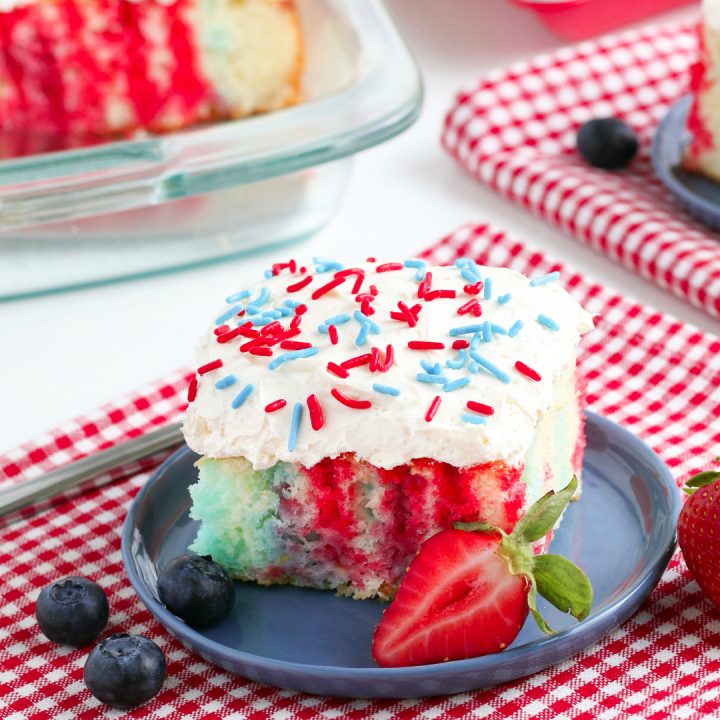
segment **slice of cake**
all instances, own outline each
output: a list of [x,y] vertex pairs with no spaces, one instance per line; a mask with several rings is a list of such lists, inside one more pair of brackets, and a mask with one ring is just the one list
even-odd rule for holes
[[584,444],[581,383],[576,372],[576,351],[581,334],[592,328],[591,319],[557,282],[557,273],[530,281],[512,270],[483,267],[466,258],[448,267],[429,267],[421,260],[351,266],[316,258],[313,269],[292,262],[274,265],[263,282],[232,294],[199,348],[200,364],[189,388],[189,407],[183,429],[189,446],[201,455],[198,483],[191,487],[192,516],[201,522],[193,550],[212,557],[239,579],[327,588],[359,598],[390,594],[422,540],[457,521],[486,521],[509,532],[527,508],[546,491],[563,487],[580,471]]
[[236,118],[284,107],[298,100],[303,51],[298,15],[292,0],[13,0],[0,8],[0,129],[70,136],[102,136],[142,129],[165,131],[209,120]]
[[699,30],[699,52],[698,61],[691,71],[691,88],[693,99],[687,122],[691,140],[685,151],[685,166],[689,169],[706,175],[720,181],[720,0],[702,0],[703,17]]

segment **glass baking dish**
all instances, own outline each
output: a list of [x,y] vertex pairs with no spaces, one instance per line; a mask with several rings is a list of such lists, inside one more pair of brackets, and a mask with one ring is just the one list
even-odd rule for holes
[[[302,102],[294,107],[251,118],[214,124],[171,133],[0,160],[0,300],[174,269],[305,238],[320,229],[331,217],[346,187],[352,154],[389,139],[409,126],[419,114],[422,88],[418,70],[380,0],[297,0],[306,47]],[[0,148],[11,147],[13,138],[0,138]]]

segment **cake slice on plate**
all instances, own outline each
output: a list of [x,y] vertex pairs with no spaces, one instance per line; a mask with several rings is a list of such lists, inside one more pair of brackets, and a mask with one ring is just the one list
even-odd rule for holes
[[198,483],[191,487],[193,517],[201,522],[193,550],[213,557],[239,579],[327,588],[358,598],[390,595],[423,540],[458,521],[491,523],[509,532],[531,504],[547,491],[566,487],[573,474],[580,474],[584,444],[582,383],[576,368],[576,352],[581,335],[592,327],[591,317],[562,289],[556,273],[531,280],[511,270],[479,266],[465,258],[453,266],[431,267],[421,260],[381,263],[370,261],[353,266],[317,259],[312,268],[291,262],[274,265],[263,281],[232,293],[199,347],[199,366],[189,388],[190,403],[183,429],[189,446],[200,454]]

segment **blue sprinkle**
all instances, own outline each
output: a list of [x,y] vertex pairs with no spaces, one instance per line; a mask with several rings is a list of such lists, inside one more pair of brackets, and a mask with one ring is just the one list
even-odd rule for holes
[[490,323],[490,327],[491,327],[493,333],[503,335],[507,335],[508,331],[503,327],[499,325],[494,323]]
[[279,312],[281,316],[285,317],[294,315],[294,311],[291,308],[283,306],[279,306],[281,307],[276,308],[276,312]]
[[439,374],[435,372],[435,364],[425,359],[419,361],[421,366],[428,374]]
[[446,367],[453,369],[460,369],[466,366],[467,360],[467,353],[465,349],[461,349],[458,353],[455,360],[450,360],[446,361]]
[[291,299],[287,299],[283,302],[286,307],[294,309],[295,308],[301,304],[299,301],[296,301]]
[[553,331],[557,331],[561,328],[553,319],[543,314],[539,314],[537,317],[537,322],[544,326]]
[[269,298],[269,291],[267,287],[263,287],[259,293],[258,297],[252,300],[248,303],[248,307],[252,306],[255,307],[259,307],[263,305]]
[[480,368],[479,364],[473,360],[471,360],[468,364],[468,368],[471,373],[476,374],[479,372]]
[[502,305],[507,303],[511,300],[512,296],[511,293],[507,293],[497,297],[497,303]]
[[231,374],[219,380],[215,384],[216,389],[224,389],[236,383],[237,379],[234,374]]
[[252,293],[248,290],[244,290],[231,295],[225,298],[227,303],[234,303],[238,301],[249,297]]
[[471,284],[475,284],[483,279],[470,267],[466,267],[461,270],[461,276]]
[[481,332],[483,328],[483,324],[481,323],[471,325],[451,328],[448,334],[453,337],[461,335]]
[[368,326],[370,332],[376,335],[380,333],[380,327],[371,318],[364,314],[360,310],[356,310],[354,313],[354,318],[359,322],[364,325]]
[[256,306],[252,306],[248,305],[246,309],[246,313],[248,316],[252,316],[260,314],[260,309]]
[[427,383],[431,383],[444,384],[448,382],[447,376],[441,375],[418,373],[416,376],[416,380],[420,382]]
[[423,280],[425,273],[425,268],[427,267],[427,263],[425,261],[417,259],[412,259],[404,261],[404,266],[408,268],[417,268],[415,279],[419,282]]
[[467,266],[470,259],[465,257],[461,257],[457,259],[456,260],[454,264],[456,268],[463,268]]
[[471,356],[479,365],[492,374],[498,379],[504,383],[510,383],[511,380],[509,375],[485,358],[472,350]]
[[491,278],[486,278],[484,285],[484,298],[489,301],[492,297],[492,282]]
[[468,413],[462,413],[461,417],[463,421],[468,423],[481,425],[486,423],[486,419],[480,415],[476,415]]
[[271,317],[261,316],[257,316],[252,319],[252,324],[255,326],[264,326],[270,324],[275,320]]
[[218,326],[229,320],[234,316],[241,312],[243,308],[242,304],[238,304],[228,310],[217,318],[216,318],[215,322]]
[[556,280],[560,277],[560,271],[555,271],[546,275],[532,279],[531,279],[529,283],[531,287],[536,287],[541,286],[547,284]]
[[327,325],[340,325],[350,321],[351,317],[347,314],[341,314],[326,319],[324,322]]
[[288,439],[288,451],[293,452],[296,448],[299,429],[303,412],[303,405],[301,402],[297,402],[294,406],[290,431]]
[[370,326],[367,324],[363,324],[360,330],[356,339],[356,346],[361,347],[366,343],[368,334],[370,330]]
[[265,279],[269,279],[273,277],[274,275],[273,271],[270,269],[266,269],[263,274],[265,278]]
[[519,332],[522,328],[524,324],[523,321],[518,319],[511,327],[508,331],[508,337],[515,337]]
[[276,369],[279,365],[292,360],[305,358],[313,356],[319,353],[319,348],[315,347],[298,350],[290,351],[282,354],[276,357],[268,364],[268,368],[272,370]]
[[283,314],[277,310],[272,309],[274,310],[267,310],[262,312],[263,317],[268,317],[273,319],[274,320],[283,317]]
[[344,265],[332,259],[319,257],[312,257],[313,262],[316,266],[315,271],[318,273],[325,273],[331,271],[339,271],[344,269]]
[[473,337],[470,343],[470,350],[474,350],[479,347],[482,340],[481,332],[476,332]]
[[492,330],[489,321],[483,321],[482,334],[484,342],[491,342],[492,338]]
[[254,389],[254,385],[248,383],[243,389],[233,400],[231,404],[232,409],[237,409],[241,407],[253,391]]
[[401,394],[401,390],[398,388],[378,383],[374,383],[372,386],[376,392],[396,397]]
[[462,377],[453,381],[445,383],[441,389],[446,392],[450,392],[464,387],[470,383],[470,377]]

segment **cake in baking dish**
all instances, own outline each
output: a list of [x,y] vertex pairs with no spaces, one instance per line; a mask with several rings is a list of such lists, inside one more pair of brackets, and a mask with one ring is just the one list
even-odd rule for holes
[[153,131],[165,131],[205,121],[236,118],[284,107],[298,100],[303,51],[298,15],[292,0],[6,0],[0,4],[0,128],[70,136],[107,136],[144,128]]
[[592,327],[591,317],[557,283],[557,273],[530,280],[512,270],[484,267],[464,258],[452,266],[430,267],[422,260],[348,266],[318,258],[305,268],[290,260],[266,271],[264,281],[232,293],[199,347],[199,366],[190,383],[184,431],[188,445],[200,454],[198,482],[191,487],[192,517],[201,522],[192,549],[223,564],[235,578],[333,589],[356,598],[390,595],[422,540],[457,521],[487,521],[509,532],[528,507],[548,490],[563,488],[580,469],[584,445],[581,384],[576,367],[576,351],[581,335]]
[[720,0],[702,0],[702,19],[699,29],[699,53],[698,60],[691,72],[691,88],[693,97],[687,123],[691,138],[685,152],[684,164],[689,169],[704,174],[720,182]]

